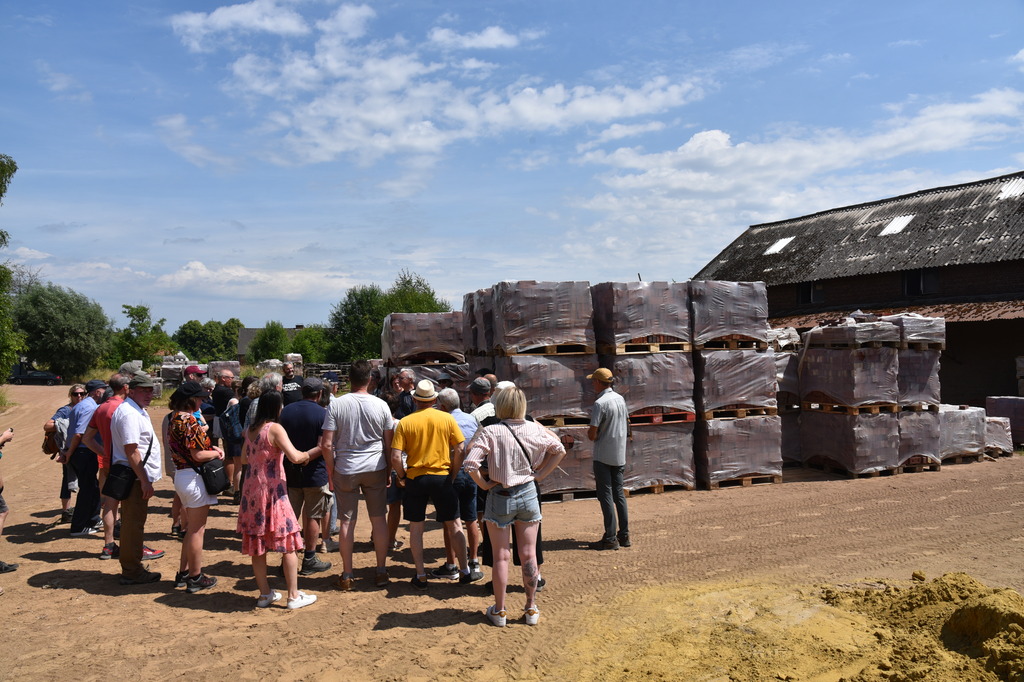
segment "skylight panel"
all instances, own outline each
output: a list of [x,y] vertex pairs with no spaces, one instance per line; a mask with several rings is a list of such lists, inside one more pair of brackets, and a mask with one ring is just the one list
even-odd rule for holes
[[786,237],[778,240],[771,246],[765,251],[763,255],[767,255],[774,254],[781,252],[795,237]]
[[1004,184],[1000,193],[997,197],[997,200],[999,200],[1021,196],[1024,192],[1024,179],[1020,178],[1016,178],[1009,181]]
[[886,236],[901,233],[912,220],[916,216],[912,215],[904,215],[892,219],[889,223],[879,234],[879,236]]

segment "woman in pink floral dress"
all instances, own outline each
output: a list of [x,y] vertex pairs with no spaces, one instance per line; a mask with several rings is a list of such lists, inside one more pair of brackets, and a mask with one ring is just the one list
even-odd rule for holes
[[251,427],[246,431],[242,460],[243,466],[248,465],[248,471],[242,487],[237,528],[242,537],[242,553],[251,556],[254,575],[260,592],[257,607],[267,608],[283,596],[270,588],[267,576],[267,551],[283,552],[282,566],[288,593],[288,609],[301,608],[315,602],[317,596],[298,591],[297,582],[298,552],[304,548],[300,525],[295,516],[288,498],[283,461],[284,456],[296,464],[306,464],[320,449],[302,452],[295,449],[282,426],[276,423],[284,402],[279,391],[269,391],[260,396],[256,414]]

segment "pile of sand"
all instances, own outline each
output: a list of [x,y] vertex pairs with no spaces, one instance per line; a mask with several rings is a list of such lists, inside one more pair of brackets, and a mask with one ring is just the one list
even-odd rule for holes
[[989,589],[966,574],[952,573],[930,582],[914,581],[901,586],[882,582],[799,590],[781,586],[750,583],[643,588],[593,610],[587,616],[588,627],[568,648],[559,677],[584,680],[679,679],[724,682],[779,680],[870,682],[924,680],[936,682],[960,682],[1021,679],[1024,668],[1024,599],[1016,591]]

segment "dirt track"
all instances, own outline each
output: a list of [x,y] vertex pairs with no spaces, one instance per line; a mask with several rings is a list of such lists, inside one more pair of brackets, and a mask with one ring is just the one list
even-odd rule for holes
[[[413,569],[407,548],[393,557],[392,584],[386,591],[372,589],[367,523],[362,518],[357,533],[357,591],[345,594],[329,589],[338,571],[300,580],[300,587],[320,594],[319,604],[293,614],[281,608],[255,611],[252,574],[234,533],[233,507],[215,508],[206,540],[208,571],[221,581],[211,592],[189,595],[164,581],[149,587],[119,587],[117,561],[98,561],[101,539],[68,537],[68,526],[57,524],[58,467],[39,451],[42,424],[64,400],[66,387],[6,387],[16,405],[0,416],[0,428],[15,426],[17,439],[6,448],[0,466],[11,511],[0,550],[0,559],[21,564],[17,572],[0,576],[1,602],[7,626],[0,645],[0,679],[130,678],[163,679],[193,674],[202,679],[331,678],[354,679],[508,679],[557,677],[565,661],[623,654],[611,645],[660,606],[650,595],[733,585],[766,585],[793,594],[821,585],[881,579],[906,580],[916,570],[931,576],[963,570],[987,586],[1024,589],[1024,458],[943,467],[942,471],[853,480],[787,468],[782,484],[704,491],[635,495],[630,501],[633,548],[601,553],[584,548],[599,533],[600,513],[594,499],[544,505],[547,590],[540,594],[541,624],[534,629],[513,621],[504,631],[491,627],[480,614],[490,601],[482,587],[433,583],[425,595],[406,585]],[[178,542],[167,538],[170,486],[165,478],[151,507],[148,544],[169,551],[151,567],[169,577],[177,567]],[[428,565],[436,565],[441,555],[440,531],[431,527],[425,540]],[[514,587],[509,600],[510,617],[521,609],[522,596]],[[622,614],[633,590],[638,594],[636,618]],[[608,621],[603,615],[614,601],[616,617]],[[731,679],[709,670],[706,679]],[[816,679],[840,679],[828,671]],[[759,679],[739,672],[732,679]],[[695,613],[670,616],[696,619]]]

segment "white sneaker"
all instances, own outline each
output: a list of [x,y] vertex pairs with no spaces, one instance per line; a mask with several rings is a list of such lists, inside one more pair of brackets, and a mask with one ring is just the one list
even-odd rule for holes
[[538,608],[535,606],[524,610],[524,617],[526,625],[538,625],[540,613]]
[[500,610],[495,610],[495,608],[492,604],[485,612],[485,614],[492,624],[498,627],[506,627],[507,613],[504,609]]
[[257,601],[257,607],[262,608],[267,608],[282,598],[282,593],[272,590],[270,594],[260,595]]
[[100,529],[93,527],[86,527],[79,531],[71,532],[69,536],[76,537],[81,537],[93,535],[100,533]]
[[294,599],[288,598],[287,608],[291,610],[299,609],[312,604],[317,601],[317,596],[300,591],[297,598]]

